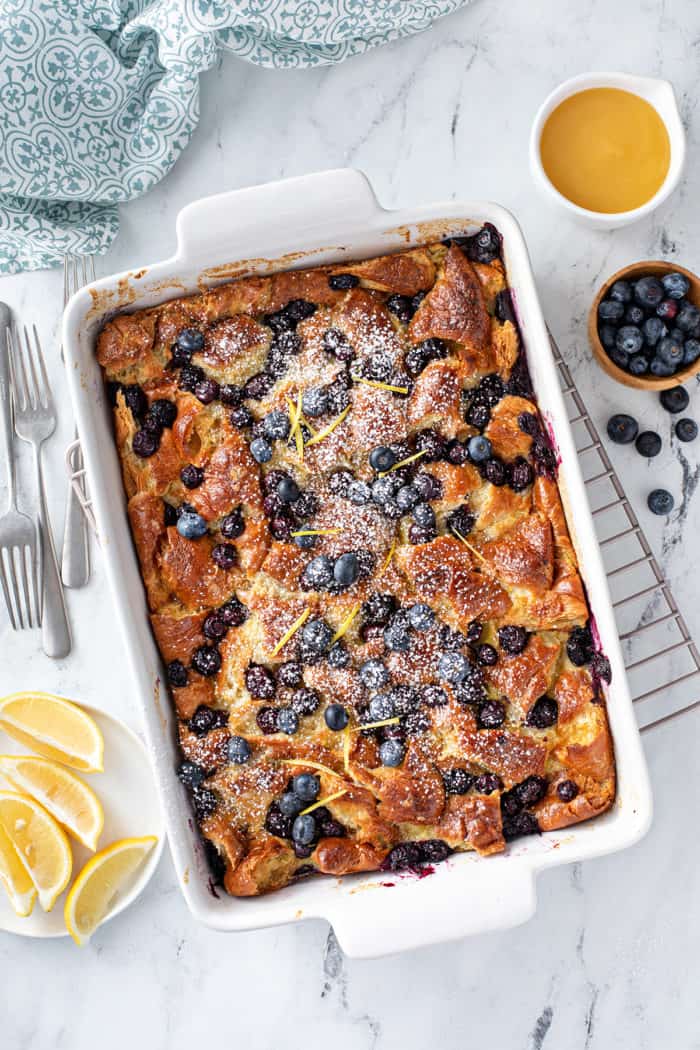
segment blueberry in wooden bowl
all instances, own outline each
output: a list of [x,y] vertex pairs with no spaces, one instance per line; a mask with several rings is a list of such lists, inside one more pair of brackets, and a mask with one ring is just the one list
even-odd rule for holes
[[623,268],[609,278],[600,289],[591,308],[588,325],[589,338],[595,358],[606,373],[619,382],[635,388],[659,391],[682,384],[700,371],[700,278],[687,269],[665,261],[643,261]]

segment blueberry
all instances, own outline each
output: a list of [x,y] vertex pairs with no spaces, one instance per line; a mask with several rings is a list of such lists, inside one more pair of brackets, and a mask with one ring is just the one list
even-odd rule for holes
[[405,748],[401,741],[394,739],[387,739],[379,746],[379,755],[382,765],[389,767],[397,767],[401,765],[405,755]]
[[212,641],[217,642],[224,638],[228,631],[228,626],[220,616],[216,613],[209,613],[204,620],[202,627],[202,632],[206,638]]
[[334,579],[337,584],[342,587],[349,587],[357,581],[360,571],[360,564],[357,555],[351,551],[342,555],[336,559],[333,570]]
[[503,789],[503,783],[498,775],[491,773],[485,773],[478,776],[474,781],[474,788],[477,792],[488,795],[495,791]]
[[389,650],[397,652],[407,651],[410,647],[410,637],[407,625],[399,620],[395,619],[388,624],[383,633],[383,640],[385,645]]
[[304,801],[294,792],[289,791],[282,794],[277,803],[279,809],[284,816],[289,817],[296,817],[305,806]]
[[391,501],[397,489],[397,483],[395,478],[391,476],[378,477],[372,484],[371,489],[371,496],[373,501],[380,506],[384,505]]
[[577,626],[572,629],[568,638],[566,647],[568,657],[575,666],[583,666],[591,662],[594,653],[594,649],[592,635],[589,627],[581,627]]
[[503,651],[510,655],[518,655],[523,651],[527,643],[528,634],[525,628],[514,625],[506,625],[498,629],[498,635],[499,643]]
[[314,840],[316,836],[316,822],[312,813],[297,816],[294,821],[292,827],[292,836],[294,841],[303,845],[310,845]]
[[481,666],[494,666],[498,661],[498,652],[494,647],[488,644],[482,644],[477,647],[476,654],[477,663]]
[[615,346],[609,353],[608,355],[613,362],[615,364],[620,368],[626,371],[629,369],[629,355],[626,351]]
[[274,696],[276,686],[273,674],[265,667],[261,665],[251,663],[246,670],[245,675],[245,684],[247,689],[251,696],[257,699],[270,699]]
[[219,608],[218,615],[227,627],[237,627],[242,625],[248,618],[248,609],[239,599],[234,596]]
[[448,514],[445,520],[448,529],[463,538],[470,534],[476,520],[475,515],[471,512],[467,504],[463,504]]
[[683,386],[676,386],[660,392],[659,398],[662,405],[667,411],[673,414],[680,413],[686,409],[689,403],[689,395]]
[[279,482],[276,489],[276,493],[282,503],[292,503],[297,501],[301,495],[301,491],[298,485],[292,478],[284,477]]
[[692,304],[685,302],[679,311],[676,320],[677,325],[683,332],[688,332],[696,328],[700,323],[700,310]]
[[193,489],[199,487],[202,483],[204,479],[204,471],[193,464],[188,464],[180,470],[180,477],[183,484],[189,489]]
[[308,550],[312,549],[316,546],[319,537],[312,535],[298,535],[293,537],[294,544],[304,550]]
[[657,357],[675,371],[683,362],[684,349],[684,345],[682,341],[675,339],[670,336],[665,336],[659,342],[657,348]]
[[411,301],[408,297],[397,295],[392,295],[387,299],[386,304],[387,309],[401,321],[406,324],[410,321],[414,311]]
[[625,307],[623,303],[616,300],[604,300],[599,304],[598,311],[598,316],[601,321],[616,323],[622,320],[625,311]]
[[631,325],[625,325],[618,330],[616,341],[616,345],[617,349],[628,354],[636,354],[642,349],[643,343],[643,339],[642,334],[638,327]]
[[274,410],[264,417],[262,424],[263,434],[270,440],[283,440],[289,435],[290,425],[289,419],[286,413],[280,410]]
[[492,449],[490,441],[481,435],[477,435],[470,438],[468,442],[468,450],[471,460],[476,463],[484,462],[492,457]]
[[436,523],[435,512],[429,503],[418,503],[413,509],[412,514],[414,522],[422,528],[429,529],[434,528]]
[[633,375],[643,375],[649,370],[649,363],[646,357],[642,354],[638,354],[631,357],[628,362],[628,371]]
[[345,361],[349,361],[353,359],[355,355],[355,351],[349,343],[344,333],[336,328],[330,328],[324,333],[323,342],[323,347],[325,351],[333,354],[338,360]]
[[470,669],[470,664],[466,656],[462,653],[458,651],[446,651],[440,657],[438,663],[438,674],[444,680],[450,683],[458,683],[466,677]]
[[659,305],[656,310],[656,315],[664,321],[672,321],[675,319],[678,312],[678,303],[672,299],[664,299]]
[[268,441],[261,437],[257,437],[251,442],[250,451],[255,461],[261,464],[268,462],[272,457],[272,447]]
[[435,620],[435,614],[431,607],[424,603],[416,603],[408,609],[408,617],[410,625],[414,630],[421,631],[426,631],[432,626]]
[[277,712],[276,708],[269,706],[263,706],[256,712],[256,722],[262,733],[266,735],[277,733]]
[[387,623],[396,608],[396,599],[390,594],[373,593],[363,604],[361,611],[364,624],[370,624],[383,625]]
[[346,647],[342,641],[338,641],[330,647],[327,656],[328,663],[332,668],[341,669],[347,667],[350,662],[350,655]]
[[334,703],[327,706],[324,716],[327,727],[333,731],[341,731],[347,726],[349,718],[346,709],[340,704]]
[[610,299],[624,303],[629,303],[632,298],[632,289],[629,283],[623,280],[615,281],[608,292]]
[[333,633],[330,627],[321,619],[312,619],[307,622],[302,629],[302,640],[309,649],[316,652],[321,652],[327,648],[331,641]]
[[222,661],[219,651],[213,646],[202,646],[195,650],[192,659],[192,668],[204,677],[212,677],[218,673],[221,667]]
[[662,445],[662,441],[660,437],[657,433],[650,431],[644,431],[636,438],[635,446],[640,455],[650,458],[655,457],[660,452]]
[[218,398],[220,389],[218,384],[214,379],[205,376],[195,384],[193,392],[199,401],[204,404],[209,404]]
[[243,405],[241,405],[231,410],[229,417],[232,426],[239,428],[250,426],[253,421],[252,415],[247,407]]
[[628,306],[625,312],[624,319],[628,325],[639,327],[643,324],[646,315],[642,308],[633,304],[633,305]]
[[177,417],[177,408],[174,402],[164,398],[160,398],[153,401],[149,410],[149,414],[159,428],[167,428],[172,427]]
[[690,338],[685,341],[684,347],[683,364],[686,365],[693,364],[700,356],[700,340],[694,338]]
[[415,476],[412,483],[423,500],[428,500],[439,499],[442,494],[442,484],[439,479],[430,473],[422,472]]
[[448,702],[448,697],[446,692],[443,687],[433,684],[422,686],[420,693],[420,701],[428,707],[437,707],[446,705]]
[[677,368],[672,364],[670,364],[660,356],[656,355],[650,360],[649,369],[653,376],[667,378],[673,375]]
[[477,668],[472,668],[464,679],[453,687],[456,699],[463,706],[481,703],[485,698],[485,694],[483,680],[480,670]]
[[313,774],[305,773],[295,776],[292,780],[292,789],[295,794],[305,802],[311,802],[317,799],[320,791],[320,781],[319,777]]
[[651,512],[657,515],[667,515],[672,511],[674,504],[674,498],[667,490],[661,489],[655,489],[648,495],[647,504]]
[[664,289],[662,283],[656,278],[652,276],[644,277],[637,281],[634,287],[634,292],[635,298],[639,305],[648,309],[655,309],[664,297]]
[[187,787],[192,789],[200,786],[206,777],[206,772],[204,768],[198,764],[184,759],[177,771],[178,779]]
[[362,481],[352,481],[349,485],[347,491],[347,497],[352,504],[359,506],[367,504],[372,499],[372,491],[369,485]]
[[328,281],[330,288],[334,290],[347,290],[356,287],[359,283],[360,279],[355,275],[348,273],[329,275]]
[[533,482],[533,470],[529,463],[522,457],[517,457],[510,466],[510,485],[514,492],[522,492]]
[[[598,334],[602,344],[606,350],[612,350],[615,346],[617,335],[617,329],[612,325],[608,324],[600,325]],[[468,418],[466,422],[470,422]]]
[[200,538],[206,534],[208,530],[207,524],[203,517],[194,511],[182,511],[178,519],[176,528],[179,534],[185,538],[191,540]]
[[505,708],[503,703],[498,700],[487,700],[479,705],[477,723],[479,728],[491,729],[500,727],[505,720]]
[[694,441],[698,434],[698,426],[696,422],[689,418],[683,418],[676,422],[675,427],[675,433],[678,439],[684,442]]
[[373,697],[370,701],[368,708],[368,713],[372,721],[380,721],[394,717],[396,713],[393,700],[389,694],[380,694]]
[[132,452],[141,458],[148,458],[155,454],[159,447],[160,443],[160,433],[151,431],[144,429],[139,429],[134,435],[132,441]]
[[237,764],[243,764],[247,762],[251,756],[251,748],[247,741],[244,737],[234,735],[230,737],[227,743],[227,756],[230,763]]
[[441,771],[446,795],[463,795],[467,793],[474,784],[474,777],[464,768],[459,767]]
[[546,696],[542,696],[537,700],[528,713],[526,721],[526,724],[535,728],[542,729],[550,727],[555,724],[558,718],[558,705],[556,700]]
[[187,670],[181,661],[177,660],[173,660],[167,664],[167,673],[168,681],[171,686],[181,688],[187,685],[188,679],[188,674]]
[[192,328],[185,328],[178,333],[176,340],[176,344],[179,349],[191,354],[202,350],[204,346],[204,336],[199,330]]
[[237,552],[236,547],[228,543],[224,543],[215,545],[211,552],[212,559],[217,566],[224,570],[230,570],[237,563]]
[[614,443],[621,444],[625,444],[630,443],[635,440],[638,432],[638,424],[634,418],[625,414],[616,414],[609,419],[607,425],[607,432],[609,437]]
[[359,677],[363,685],[370,689],[375,690],[380,689],[389,682],[389,674],[384,664],[378,659],[374,658],[366,661],[359,667]]
[[659,317],[650,317],[644,323],[642,329],[645,342],[650,347],[655,347],[661,338],[667,333],[667,329],[663,322]]
[[579,793],[579,788],[575,782],[567,779],[559,783],[556,788],[559,799],[566,803],[573,801]]
[[318,708],[320,704],[320,699],[319,695],[315,690],[307,688],[299,688],[293,694],[291,698],[291,706],[295,713],[300,716],[308,716],[314,713]]
[[681,273],[673,272],[663,276],[661,280],[666,295],[675,300],[681,299],[686,296],[690,288],[690,284],[687,278]]
[[302,584],[308,589],[320,591],[328,588],[333,581],[334,577],[334,568],[333,563],[327,555],[319,555],[311,560],[306,566],[302,574]]
[[329,408],[329,396],[326,388],[322,387],[316,387],[305,390],[302,397],[302,410],[304,415],[310,418],[316,418],[325,414]]
[[410,511],[421,499],[420,495],[417,489],[414,485],[409,484],[401,487],[396,494],[396,503],[400,509],[404,512]]
[[500,237],[495,227],[488,222],[476,233],[464,239],[464,250],[470,260],[484,264],[488,264],[498,257],[500,253]]
[[277,713],[277,727],[279,731],[288,735],[292,735],[297,732],[299,725],[299,719],[297,713],[290,707],[281,707]]

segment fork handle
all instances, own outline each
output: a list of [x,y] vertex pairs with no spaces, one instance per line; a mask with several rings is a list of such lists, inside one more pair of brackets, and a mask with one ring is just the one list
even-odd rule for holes
[[70,627],[46,502],[41,456],[41,444],[35,444],[34,453],[39,501],[39,520],[42,548],[43,586],[42,647],[47,656],[56,659],[63,658],[69,654],[72,644]]
[[8,484],[8,501],[10,506],[14,506],[15,500],[15,478],[13,452],[13,434],[8,335],[11,323],[11,310],[5,303],[0,303],[0,458],[5,462]]
[[[90,573],[90,553],[87,521],[71,481],[69,479],[61,562],[61,575],[64,586],[71,588],[79,588],[88,584]],[[76,466],[82,466],[82,455],[79,445],[76,457]]]

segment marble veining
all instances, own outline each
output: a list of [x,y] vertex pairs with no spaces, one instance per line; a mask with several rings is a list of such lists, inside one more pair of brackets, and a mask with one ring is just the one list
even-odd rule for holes
[[[104,273],[144,264],[173,253],[177,212],[192,199],[221,190],[350,163],[366,171],[386,207],[457,197],[492,198],[513,210],[524,228],[548,322],[601,432],[613,411],[630,411],[665,439],[662,454],[648,463],[628,448],[606,446],[692,631],[700,638],[697,574],[700,569],[700,441],[684,446],[671,438],[671,419],[654,396],[615,385],[592,362],[586,338],[587,309],[602,279],[627,262],[658,256],[700,271],[700,235],[697,92],[700,6],[692,0],[528,0],[479,0],[429,31],[335,67],[308,71],[263,71],[226,57],[203,79],[200,126],[171,175],[150,194],[121,209],[121,237],[98,268]],[[371,963],[344,959],[332,932],[321,922],[231,936],[197,927],[184,908],[167,854],[142,899],[80,952],[67,941],[34,942],[0,934],[0,1010],[3,1050],[120,1050],[126,1045],[164,1050],[241,1044],[259,1050],[282,1044],[314,1050],[402,1050],[486,1046],[504,1050],[643,1050],[700,1048],[694,989],[700,977],[700,917],[696,887],[700,848],[694,826],[700,800],[697,766],[697,714],[656,729],[645,741],[655,794],[656,818],[648,838],[624,853],[546,872],[539,880],[537,917],[521,927]],[[563,220],[538,196],[527,170],[529,124],[540,101],[562,78],[594,68],[663,75],[676,86],[688,137],[688,166],[681,188],[649,221],[612,233],[592,233]],[[91,701],[137,723],[121,641],[116,635],[98,550],[90,587],[68,595],[76,645],[71,657],[54,665],[41,654],[35,637],[11,634],[0,620],[0,693],[33,685]],[[36,321],[48,355],[61,421],[47,452],[51,510],[60,537],[65,496],[63,454],[73,429],[58,349],[62,275],[54,271],[1,279],[0,294],[24,321]],[[648,514],[645,495],[661,483],[675,492],[676,508],[668,520]],[[22,501],[27,507],[32,495],[27,449],[21,449]],[[689,413],[700,419],[700,395],[693,383]],[[653,617],[649,603],[638,611],[640,624]]]

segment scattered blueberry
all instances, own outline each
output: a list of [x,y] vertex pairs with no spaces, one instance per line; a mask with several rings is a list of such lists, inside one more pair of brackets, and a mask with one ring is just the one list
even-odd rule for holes
[[225,543],[215,545],[211,552],[212,559],[217,566],[224,570],[230,570],[237,563],[237,551],[235,546],[229,543]]
[[132,441],[132,452],[141,458],[148,458],[155,454],[159,447],[160,443],[160,433],[151,431],[144,429],[139,429],[134,435]]
[[483,794],[490,794],[495,791],[503,789],[503,783],[497,774],[487,772],[476,777],[473,787],[476,791]]
[[503,703],[498,700],[487,700],[479,705],[477,723],[479,728],[491,729],[500,727],[505,720],[505,708]]
[[440,657],[438,663],[438,674],[444,680],[450,683],[457,683],[464,679],[468,673],[470,668],[470,663],[466,656],[462,653],[458,651],[446,651]]
[[293,791],[287,791],[281,795],[277,803],[278,806],[283,815],[287,817],[296,817],[305,806],[305,802]]
[[435,620],[435,614],[431,607],[424,603],[416,603],[408,609],[408,617],[410,625],[414,630],[423,631],[428,630],[433,624]]
[[199,330],[192,328],[185,328],[178,333],[176,340],[176,345],[178,349],[191,355],[192,353],[201,351],[204,346],[204,336]]
[[277,727],[279,731],[288,735],[292,735],[297,732],[299,725],[299,719],[297,713],[290,707],[281,707],[277,713]]
[[290,428],[290,422],[287,414],[280,410],[274,410],[264,417],[262,424],[263,434],[270,440],[283,440],[288,436]]
[[391,651],[400,652],[410,649],[410,636],[407,624],[395,617],[385,628],[383,634],[383,640],[386,647]]
[[443,687],[432,684],[421,687],[420,696],[420,701],[428,707],[435,707],[444,706],[448,701],[448,697],[446,692]]
[[204,471],[200,468],[193,464],[188,464],[180,470],[180,477],[183,484],[189,489],[193,489],[199,487],[202,483],[204,479]]
[[387,739],[379,746],[379,755],[382,765],[389,767],[397,767],[401,765],[405,755],[405,748],[401,741],[394,739]]
[[319,555],[311,560],[306,566],[302,572],[301,581],[302,586],[306,589],[320,591],[328,588],[332,583],[334,579],[334,566],[332,560],[326,555]]
[[436,523],[435,512],[429,503],[418,503],[412,510],[413,521],[422,528],[434,528]]
[[250,447],[251,454],[255,461],[262,464],[268,462],[272,457],[272,447],[268,441],[261,437],[252,440]]
[[245,673],[245,684],[251,696],[257,699],[269,699],[273,697],[275,693],[275,679],[271,672],[263,666],[258,664],[250,664]]
[[675,433],[678,439],[684,442],[694,441],[698,434],[698,426],[696,422],[689,418],[683,418],[676,422],[675,427]]
[[375,592],[363,603],[361,611],[364,624],[381,625],[386,624],[396,609],[396,600],[393,595],[377,593]]
[[337,669],[341,669],[347,667],[351,658],[347,648],[343,642],[339,640],[332,645],[327,654],[327,659],[329,666]]
[[357,555],[351,551],[342,555],[336,559],[333,570],[334,579],[337,584],[342,587],[349,587],[357,581],[360,571],[360,564]]
[[527,643],[528,634],[525,628],[514,625],[504,625],[498,629],[498,637],[499,643],[503,651],[510,655],[518,655],[523,651]]
[[644,431],[637,436],[635,446],[640,455],[650,458],[655,457],[661,451],[662,443],[661,437],[657,433],[650,431]]
[[187,670],[180,660],[173,660],[167,664],[167,676],[170,685],[177,688],[181,688],[187,685],[188,679],[188,674]]
[[526,721],[526,724],[535,728],[542,729],[550,727],[555,724],[558,718],[558,705],[556,700],[546,696],[542,696],[537,700],[528,713]]
[[579,793],[579,788],[575,782],[569,779],[562,781],[557,785],[557,794],[560,800],[566,803],[573,801]]
[[320,696],[315,690],[303,687],[296,690],[291,697],[291,706],[295,713],[300,716],[307,716],[313,714],[318,708],[320,704]]
[[185,759],[180,765],[177,771],[178,779],[187,787],[192,789],[201,785],[206,777],[206,772],[204,768],[198,764]]
[[492,454],[492,449],[490,441],[481,435],[477,435],[470,438],[468,442],[468,450],[471,460],[476,463],[481,463],[491,458]]
[[192,668],[204,677],[212,677],[218,673],[221,667],[222,661],[219,650],[212,646],[202,646],[195,650],[192,659]]
[[648,506],[651,512],[657,515],[666,515],[670,513],[674,505],[674,498],[667,490],[661,489],[655,489],[649,495],[647,501]]
[[593,640],[589,626],[583,627],[576,626],[571,631],[567,643],[567,654],[572,663],[576,666],[583,666],[591,662],[594,651]]
[[218,609],[218,615],[227,627],[237,627],[242,625],[248,618],[248,609],[239,599],[234,596]]
[[296,817],[292,826],[292,836],[295,842],[305,845],[311,844],[316,836],[316,823],[313,814],[308,814],[300,815]]
[[498,661],[498,652],[494,647],[488,644],[481,644],[476,649],[476,655],[477,663],[481,666],[494,666]]
[[352,481],[349,485],[347,491],[347,497],[352,504],[359,506],[367,504],[372,499],[372,490],[366,482],[360,481]]
[[463,768],[458,767],[441,771],[444,785],[445,793],[449,795],[462,795],[467,793],[474,784],[474,776],[470,774]]
[[230,737],[227,743],[227,755],[229,762],[236,764],[243,764],[247,762],[251,756],[251,749],[246,739],[240,736],[235,735]]
[[320,791],[320,781],[317,775],[305,773],[295,776],[292,780],[292,791],[304,801],[309,802],[316,800]]
[[326,724],[331,731],[342,731],[347,725],[349,720],[347,712],[341,704],[334,703],[329,705],[326,709],[324,716]]
[[176,527],[179,534],[185,538],[191,540],[200,538],[206,534],[208,530],[207,524],[203,517],[194,511],[183,510],[178,518]]
[[688,407],[689,401],[689,395],[683,386],[677,386],[660,392],[659,398],[662,405],[669,413],[676,414],[682,412]]
[[312,651],[321,652],[327,648],[331,641],[333,633],[330,627],[321,619],[312,619],[307,622],[302,629],[302,640]]
[[328,281],[330,288],[334,290],[347,290],[356,287],[359,283],[359,278],[355,275],[348,273],[329,275]]
[[380,721],[394,717],[396,713],[394,703],[390,694],[379,694],[372,698],[368,706],[368,715],[372,721]]
[[301,491],[298,485],[292,478],[284,477],[277,486],[276,493],[282,503],[292,503],[297,501],[301,495]]
[[634,418],[625,414],[616,414],[611,417],[607,424],[607,431],[608,435],[613,442],[620,444],[626,444],[635,440],[638,432],[638,424]]
[[396,503],[403,512],[407,512],[413,509],[421,499],[421,497],[417,489],[414,485],[409,484],[400,487],[395,496]]

